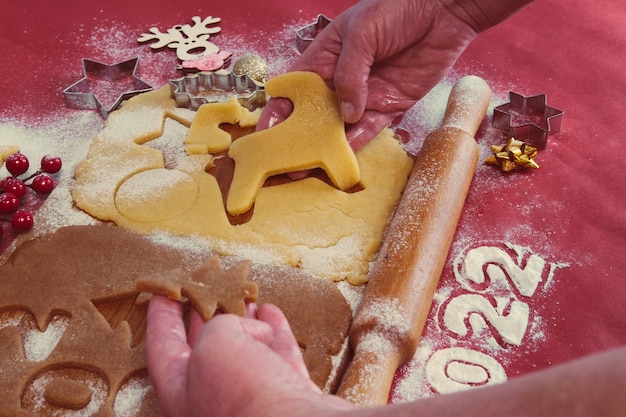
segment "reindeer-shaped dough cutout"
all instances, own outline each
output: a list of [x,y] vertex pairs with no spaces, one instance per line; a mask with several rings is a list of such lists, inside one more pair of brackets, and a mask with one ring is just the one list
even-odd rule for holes
[[209,40],[211,35],[220,32],[221,28],[218,26],[208,27],[221,21],[221,18],[209,16],[202,20],[199,16],[194,16],[192,19],[194,26],[187,24],[174,26],[165,32],[161,32],[158,28],[154,27],[150,28],[150,33],[144,33],[138,38],[138,42],[144,42],[154,40],[158,41],[149,46],[154,49],[162,48],[166,46],[176,50],[177,56],[181,61],[190,61],[204,56],[219,53],[219,47]]
[[342,190],[346,190],[356,185],[360,179],[359,167],[355,156],[346,138],[344,124],[340,112],[336,95],[325,83],[319,75],[311,72],[292,72],[275,77],[266,83],[266,92],[273,97],[286,97],[293,102],[294,110],[288,118],[272,128],[252,133],[233,142],[228,155],[235,160],[235,169],[227,200],[227,212],[232,215],[243,214],[252,208],[257,193],[269,176],[316,168],[322,168],[336,187]]

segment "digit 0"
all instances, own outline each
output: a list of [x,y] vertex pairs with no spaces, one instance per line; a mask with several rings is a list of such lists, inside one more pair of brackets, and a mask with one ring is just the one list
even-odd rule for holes
[[455,347],[437,351],[429,358],[426,368],[426,374],[429,384],[437,391],[442,394],[450,393],[465,390],[476,387],[485,386],[505,382],[507,378],[505,371],[501,364],[491,357],[483,353],[468,349]]
[[108,384],[99,373],[84,368],[79,365],[65,364],[60,364],[53,368],[45,369],[35,376],[25,387],[21,396],[23,409],[31,411],[37,415],[75,415],[80,411],[80,416],[91,416],[96,414],[104,405],[108,396],[109,390]]

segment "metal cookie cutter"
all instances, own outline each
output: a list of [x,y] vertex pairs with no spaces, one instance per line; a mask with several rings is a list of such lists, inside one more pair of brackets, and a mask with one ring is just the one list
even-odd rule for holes
[[315,22],[303,27],[296,30],[296,48],[300,53],[304,52],[318,34],[327,26],[331,23],[331,19],[320,13],[317,17]]
[[[151,91],[153,87],[137,77],[136,73],[138,65],[139,58],[135,57],[115,64],[107,64],[89,59],[82,59],[82,64],[84,76],[78,81],[63,90],[68,107],[80,109],[96,110],[106,119],[110,113],[119,107],[123,101],[143,92]],[[103,104],[103,98],[107,96],[112,97],[112,93],[115,99],[108,105]]]
[[170,88],[178,106],[188,108],[192,110],[197,110],[200,105],[212,102],[222,102],[227,101],[234,95],[236,95],[240,104],[252,111],[257,108],[265,105],[266,101],[265,90],[246,74],[240,75],[236,75],[229,71],[219,71],[215,72],[201,72],[184,76],[178,79],[170,80]]
[[546,95],[542,94],[528,97],[523,96],[514,92],[509,92],[509,102],[494,108],[492,124],[495,128],[502,130],[507,131],[509,135],[518,139],[523,139],[530,145],[540,149],[545,149],[547,143],[548,135],[558,132],[561,126],[563,111],[546,105]]

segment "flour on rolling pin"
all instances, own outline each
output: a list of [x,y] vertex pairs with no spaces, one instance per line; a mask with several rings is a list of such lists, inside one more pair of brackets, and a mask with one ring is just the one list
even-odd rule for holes
[[456,229],[478,160],[478,147],[474,137],[490,103],[491,93],[486,83],[478,77],[469,76],[461,79],[451,90],[442,126],[428,135],[416,158],[413,170],[380,249],[361,303],[358,308],[350,331],[350,344],[355,354],[338,391],[339,395],[361,406],[370,406],[386,404],[396,369],[412,358],[418,343]]

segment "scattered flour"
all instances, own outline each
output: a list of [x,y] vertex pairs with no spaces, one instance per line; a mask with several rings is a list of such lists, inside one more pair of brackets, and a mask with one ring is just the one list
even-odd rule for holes
[[140,408],[145,395],[153,389],[145,378],[135,378],[127,382],[118,392],[114,404],[113,409],[117,417],[133,417]]
[[45,331],[41,331],[37,328],[28,330],[23,341],[25,356],[28,361],[35,362],[39,362],[43,361],[50,355],[57,345],[69,325],[69,318],[62,316],[54,316]]
[[[510,299],[532,307],[526,311],[520,310],[525,319],[506,324],[512,326],[518,337],[493,337],[493,329],[482,314],[470,323],[470,327],[456,333],[444,314],[437,314],[457,297],[472,295],[474,303],[464,304],[465,310],[456,312],[457,318],[487,308],[480,297],[489,296],[487,289],[476,291],[462,271],[455,271],[454,282],[444,282],[438,290],[434,301],[428,326],[412,361],[402,368],[392,394],[392,402],[402,402],[506,380],[505,367],[513,347],[530,347],[545,340],[544,328],[550,324],[533,310],[530,297],[540,297],[549,290],[556,271],[568,264],[544,261],[548,268],[540,268],[538,262],[526,272],[541,282],[519,281],[516,290],[512,290]],[[47,232],[68,224],[91,224],[96,221],[71,205],[70,190],[74,166],[85,157],[91,138],[101,129],[102,121],[95,111],[74,111],[70,116],[25,123],[14,119],[0,119],[0,144],[15,145],[33,161],[37,161],[45,154],[62,155],[64,166],[58,178],[59,183],[37,215],[47,219],[34,233]],[[148,46],[136,44],[137,29],[110,22],[102,22],[102,27],[84,32],[76,40],[89,46],[102,61],[109,62],[140,56],[140,77],[154,86],[164,85],[169,79],[179,76],[173,69],[177,64],[174,52],[153,53]],[[256,52],[265,58],[270,67],[270,76],[285,72],[298,56],[293,46],[294,30],[309,22],[295,22],[277,33],[262,33],[253,41],[231,33],[224,32],[214,39],[220,47],[233,53],[233,62],[245,53]],[[417,154],[425,136],[441,124],[450,91],[457,77],[453,74],[438,85],[405,115],[395,128],[409,132],[404,146],[410,153]],[[27,359],[39,360],[51,353],[41,345],[53,344],[62,335],[65,323],[61,320],[51,322],[46,332],[30,331],[25,339]],[[138,380],[129,382],[120,392],[114,403],[117,416],[133,416],[149,388]],[[464,247],[480,248],[484,242],[477,242],[471,229],[471,218],[480,214],[469,206],[465,213],[466,221],[462,222],[451,252],[465,257]],[[181,135],[181,127],[170,121],[172,136],[160,138],[147,145],[164,150],[166,160],[175,166],[181,154],[173,145]],[[507,185],[497,171],[480,165],[476,174],[482,178],[474,183],[474,194],[479,196],[490,187]],[[520,265],[519,260],[528,257],[530,250],[523,251],[510,244],[495,248],[488,244],[489,251],[501,254],[500,262],[509,255],[508,265]],[[71,416],[89,416],[96,412],[105,399],[106,387],[90,382],[88,387],[94,392],[89,406]],[[489,145],[500,141],[502,133],[485,126],[479,133],[480,161],[491,152]],[[51,372],[31,381],[29,395],[39,399],[32,406],[42,408],[42,396],[46,385],[55,379]],[[174,245],[188,245],[191,257],[207,244],[191,239],[183,240],[155,234],[153,240]],[[339,287],[354,311],[362,295],[361,290],[341,282]],[[494,108],[506,100],[505,89],[494,92],[488,114],[489,118]],[[511,242],[516,242],[516,233],[528,233],[523,225],[510,231],[507,237]],[[511,312],[503,304],[495,313],[503,318]],[[371,349],[384,349],[384,342],[371,340]],[[545,210],[558,210],[557,203],[543,202]],[[522,217],[529,214],[533,207],[517,207]],[[550,237],[537,235],[537,242],[548,242]],[[7,321],[0,324],[0,329],[17,324]],[[3,166],[0,170],[0,178],[8,175]],[[551,253],[546,243],[540,248],[546,253]],[[505,287],[495,288],[500,296]],[[476,258],[474,262],[480,263],[485,259]],[[493,276],[498,274],[492,267]]]
[[539,314],[538,305],[551,293],[554,272],[569,265],[562,263],[550,262],[528,248],[506,242],[490,243],[475,242],[470,246],[462,248],[452,262],[453,280],[443,282],[436,292],[428,323],[414,358],[399,371],[401,375],[392,393],[392,402],[405,402],[428,397],[507,381],[506,366],[520,355],[546,341],[547,320]]
[[91,392],[90,401],[86,406],[79,410],[63,409],[58,408],[46,402],[45,397],[46,387],[50,384],[54,384],[58,370],[54,369],[50,369],[40,374],[26,386],[23,396],[24,400],[22,405],[25,409],[33,411],[37,415],[62,415],[65,417],[88,417],[94,415],[105,403],[108,391],[108,385],[99,375],[87,370],[76,368],[70,369],[64,367],[63,372],[65,376],[69,372],[73,381],[80,381]]

